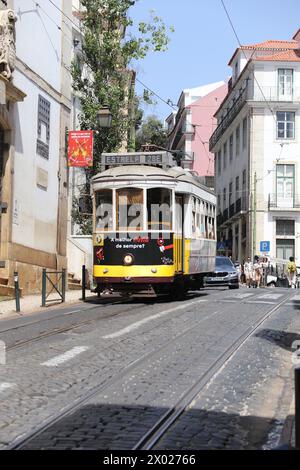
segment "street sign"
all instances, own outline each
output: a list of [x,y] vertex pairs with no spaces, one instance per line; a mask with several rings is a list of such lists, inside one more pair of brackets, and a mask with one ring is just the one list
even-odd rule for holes
[[174,161],[172,155],[168,152],[138,152],[136,153],[106,153],[102,154],[102,165],[112,167],[110,166],[129,165],[147,165],[170,166],[174,166]]
[[265,253],[269,253],[270,251],[270,241],[261,241],[260,244],[260,252]]

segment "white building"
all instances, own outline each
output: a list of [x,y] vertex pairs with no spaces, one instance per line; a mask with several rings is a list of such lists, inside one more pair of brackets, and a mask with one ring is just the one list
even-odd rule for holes
[[[218,201],[218,213],[219,251],[241,261],[246,257],[260,254],[261,248],[269,253],[271,257],[285,260],[294,255],[299,264],[300,258],[300,165],[299,161],[300,147],[300,29],[290,41],[268,41],[258,44],[243,46],[235,51],[229,63],[232,68],[232,78],[229,83],[228,93],[216,114],[218,125],[210,140],[210,149],[215,155],[215,184]],[[261,246],[262,241],[270,242],[268,251],[268,244]]]
[[[1,218],[0,244],[1,254],[1,284],[7,283],[13,286],[13,271],[18,270],[20,279],[20,286],[27,293],[41,290],[41,268],[60,269],[66,265],[67,195],[67,168],[65,150],[65,130],[70,127],[71,97],[69,70],[72,43],[71,22],[67,19],[72,15],[71,2],[62,0],[32,2],[32,0],[14,0],[6,2],[0,1],[2,22],[10,9],[15,19],[15,51],[14,70],[9,80],[1,79],[6,87],[5,105],[1,104],[2,114],[6,111],[6,120],[1,122],[5,142],[3,158],[2,185],[1,200],[6,209]],[[15,90],[13,100],[8,92],[9,88]]]

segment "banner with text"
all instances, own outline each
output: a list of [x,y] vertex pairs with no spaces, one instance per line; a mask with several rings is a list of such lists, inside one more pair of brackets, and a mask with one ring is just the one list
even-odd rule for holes
[[93,164],[93,131],[69,131],[68,138],[68,166],[73,167],[91,167]]

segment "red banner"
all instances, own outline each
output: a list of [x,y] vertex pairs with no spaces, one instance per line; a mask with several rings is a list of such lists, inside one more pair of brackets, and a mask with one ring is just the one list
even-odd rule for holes
[[91,167],[93,164],[93,131],[69,131],[68,138],[68,166],[75,167]]

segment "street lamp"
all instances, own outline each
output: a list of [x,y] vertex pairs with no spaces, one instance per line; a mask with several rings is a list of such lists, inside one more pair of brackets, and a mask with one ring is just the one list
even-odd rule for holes
[[102,106],[97,113],[97,117],[99,125],[102,128],[107,128],[111,127],[112,117],[112,115],[108,107],[109,106]]

